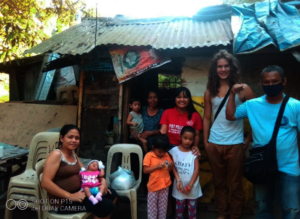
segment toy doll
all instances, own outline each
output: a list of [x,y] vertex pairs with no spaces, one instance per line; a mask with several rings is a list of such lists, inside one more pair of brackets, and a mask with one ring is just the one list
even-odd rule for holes
[[101,187],[101,182],[104,176],[104,169],[105,167],[101,161],[93,160],[88,163],[87,170],[84,168],[80,171],[81,181],[82,181],[81,190],[83,190],[88,198],[94,205],[98,203],[98,201],[102,201],[102,195],[104,191],[104,189],[102,185]]

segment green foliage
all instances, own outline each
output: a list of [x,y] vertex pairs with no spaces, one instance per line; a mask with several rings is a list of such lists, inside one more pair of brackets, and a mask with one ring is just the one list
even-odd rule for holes
[[3,103],[9,101],[9,75],[4,73],[0,73],[0,103]]
[[170,89],[177,88],[181,86],[181,80],[180,76],[168,74],[158,74],[158,85],[159,89]]
[[[88,9],[87,9],[84,11],[85,17],[90,17],[95,18],[96,16],[96,10],[95,8],[90,8]],[[99,12],[98,11],[97,13],[98,13],[97,16],[98,17],[99,16]]]
[[9,101],[9,95],[3,95],[5,96],[0,96],[0,103],[4,103]]
[[0,62],[6,62],[21,57],[23,52],[27,49],[32,47],[52,36],[44,34],[47,27],[47,23],[52,17],[57,17],[56,26],[58,32],[62,31],[63,27],[72,26],[75,22],[75,16],[78,10],[84,8],[85,6],[82,0],[52,0],[51,6],[43,6],[44,2],[43,0],[0,0]]

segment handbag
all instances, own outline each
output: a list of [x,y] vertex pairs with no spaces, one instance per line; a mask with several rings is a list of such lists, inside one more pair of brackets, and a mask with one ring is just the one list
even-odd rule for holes
[[277,160],[276,153],[276,140],[279,130],[285,107],[290,97],[285,96],[280,108],[275,125],[273,132],[272,137],[270,141],[267,145],[249,150],[250,156],[246,160],[244,164],[244,175],[250,182],[259,184],[272,182],[278,178],[279,173]]

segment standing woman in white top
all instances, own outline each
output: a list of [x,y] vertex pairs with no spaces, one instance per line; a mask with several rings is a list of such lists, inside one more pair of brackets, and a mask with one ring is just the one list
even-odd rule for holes
[[186,126],[182,128],[180,135],[181,140],[181,144],[177,147],[173,147],[169,152],[172,156],[174,164],[173,172],[176,180],[173,184],[172,196],[176,199],[176,219],[183,219],[183,212],[187,204],[188,206],[189,219],[196,219],[197,198],[201,197],[202,193],[201,188],[199,182],[199,161],[197,156],[193,155],[192,151],[192,147],[194,143],[196,135],[196,132],[194,128],[190,126]]
[[[228,100],[228,98],[216,117],[216,115],[219,107],[230,88],[235,84],[240,82],[238,62],[234,56],[223,49],[213,57],[209,73],[209,77],[207,87],[204,97],[204,123],[203,127],[204,133],[204,144],[213,173],[215,193],[215,198],[219,215],[218,219],[225,219],[229,217],[232,219],[240,219],[243,200],[243,187],[242,183],[243,171],[243,166],[245,154],[245,149],[248,147],[252,137],[250,133],[244,140],[244,133],[243,120],[235,121],[230,121],[226,120],[225,110]],[[249,86],[245,85],[245,89],[235,96],[235,102],[237,106],[250,99],[254,98],[254,94]],[[227,180],[231,185],[230,208],[228,203],[229,193],[227,185]],[[211,121],[213,114],[213,124]]]

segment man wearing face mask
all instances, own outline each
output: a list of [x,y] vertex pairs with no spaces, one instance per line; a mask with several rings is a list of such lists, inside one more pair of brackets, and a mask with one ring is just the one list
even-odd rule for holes
[[[300,103],[297,99],[290,98],[287,103],[283,116],[277,138],[276,147],[278,169],[280,172],[279,178],[270,184],[254,184],[255,196],[258,206],[256,217],[257,219],[274,218],[274,212],[273,203],[275,199],[280,206],[282,213],[283,219],[300,219],[300,177],[299,154],[297,140],[300,130]],[[244,84],[235,84],[230,95],[226,110],[226,118],[233,121],[240,119],[249,118],[252,129],[253,137],[253,148],[262,146],[268,144],[272,136],[279,110],[285,95],[282,91],[287,82],[281,67],[277,66],[269,66],[262,71],[261,77],[262,79],[261,84],[266,95],[247,101],[236,108],[234,97],[236,93],[244,89]]]

